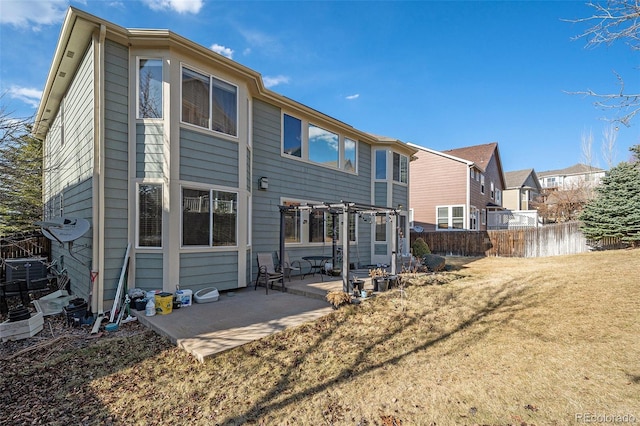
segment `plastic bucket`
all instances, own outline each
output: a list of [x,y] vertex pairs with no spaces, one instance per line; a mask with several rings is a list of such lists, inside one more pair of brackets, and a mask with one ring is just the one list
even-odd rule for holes
[[185,307],[193,305],[192,304],[192,290],[188,289],[182,289],[184,290],[180,290],[176,291],[176,300],[181,303],[181,307]]
[[163,315],[165,314],[169,314],[172,312],[173,302],[173,296],[171,293],[163,292],[155,295],[155,299],[156,313]]

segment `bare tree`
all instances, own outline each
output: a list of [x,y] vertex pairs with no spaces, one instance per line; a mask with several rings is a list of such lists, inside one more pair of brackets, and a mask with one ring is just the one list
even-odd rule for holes
[[589,166],[593,166],[593,135],[590,129],[588,134],[583,132],[581,139],[582,163]]
[[618,134],[617,130],[618,130],[617,126],[613,125],[608,125],[603,130],[602,149],[601,149],[603,158],[609,170],[615,165],[616,154],[615,147]]
[[[587,46],[594,47],[604,44],[610,45],[617,41],[625,42],[634,51],[640,50],[640,3],[636,0],[608,0],[605,4],[593,3],[586,3],[595,10],[592,16],[569,21],[576,23],[587,23],[593,25],[583,33],[575,37],[575,39],[587,39]],[[618,93],[599,93],[590,89],[573,93],[594,96],[597,100],[594,105],[605,110],[613,110],[623,112],[623,116],[614,120],[630,127],[631,121],[640,110],[640,93],[628,93],[625,88],[624,78],[614,71],[620,87]]]

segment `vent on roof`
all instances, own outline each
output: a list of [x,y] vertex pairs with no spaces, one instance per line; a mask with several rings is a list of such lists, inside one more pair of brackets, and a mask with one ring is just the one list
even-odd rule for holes
[[65,78],[64,77],[66,76],[66,72],[61,71],[60,73],[59,71],[59,77]]
[[75,52],[71,51],[67,51],[66,57],[67,56],[69,58],[73,58],[75,54]]

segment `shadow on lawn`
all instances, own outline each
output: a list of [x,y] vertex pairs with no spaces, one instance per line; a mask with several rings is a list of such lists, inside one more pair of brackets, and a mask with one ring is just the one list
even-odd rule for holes
[[[301,398],[309,397],[375,370],[379,370],[398,363],[410,355],[430,348],[455,336],[463,330],[482,321],[487,325],[471,333],[451,351],[463,350],[470,340],[476,340],[497,325],[509,323],[520,310],[530,307],[523,304],[526,287],[514,288],[513,282],[508,282],[493,291],[487,302],[453,329],[416,344],[400,354],[377,362],[372,363],[368,357],[377,347],[412,326],[419,326],[422,319],[419,315],[407,321],[395,321],[387,332],[375,339],[367,340],[355,359],[344,367],[338,375],[321,383],[295,393],[288,393],[283,399],[283,392],[291,386],[298,368],[310,354],[320,349],[322,343],[328,339],[339,327],[346,326],[347,316],[332,325],[330,329],[320,334],[314,345],[310,345],[285,367],[286,372],[270,391],[242,413],[223,420],[221,424],[239,424],[266,416],[271,412],[299,402]],[[501,313],[493,319],[489,315]],[[361,368],[366,362],[367,368]]]

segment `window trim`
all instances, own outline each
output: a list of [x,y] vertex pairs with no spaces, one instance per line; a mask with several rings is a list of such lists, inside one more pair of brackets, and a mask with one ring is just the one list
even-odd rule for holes
[[[239,139],[240,119],[240,95],[240,87],[236,84],[228,80],[195,67],[182,62],[181,61],[180,66],[180,124],[204,131],[208,131],[216,134],[235,139]],[[202,126],[184,121],[183,116],[183,70],[185,69],[197,73],[209,78],[209,91],[208,96],[209,104],[208,123],[207,127]],[[213,96],[214,80],[218,80],[231,86],[235,87],[235,115],[236,119],[235,128],[235,134],[227,133],[216,130],[213,129]]]

